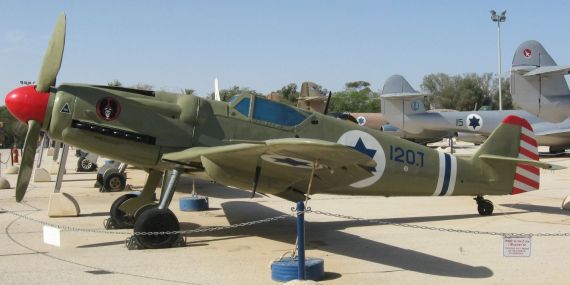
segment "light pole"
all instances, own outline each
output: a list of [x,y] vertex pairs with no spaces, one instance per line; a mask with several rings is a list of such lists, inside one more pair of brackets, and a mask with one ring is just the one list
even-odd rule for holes
[[500,28],[500,24],[501,22],[505,22],[506,18],[506,11],[507,10],[503,11],[499,16],[494,9],[490,11],[491,15],[491,19],[493,22],[497,22],[498,32],[498,70],[499,92],[499,110],[502,110],[502,89],[501,76],[502,72],[501,63],[501,45]]

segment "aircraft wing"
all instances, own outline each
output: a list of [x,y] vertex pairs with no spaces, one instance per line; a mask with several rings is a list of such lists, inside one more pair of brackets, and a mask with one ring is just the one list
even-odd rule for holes
[[320,189],[327,189],[344,188],[354,183],[373,176],[372,169],[376,166],[376,162],[368,156],[350,147],[335,143],[320,140],[308,139],[288,138],[262,141],[248,142],[222,146],[210,147],[196,147],[178,152],[165,154],[162,158],[163,162],[182,165],[188,165],[200,161],[211,178],[223,184],[230,186],[236,186],[243,189],[251,189],[255,175],[256,167],[261,166],[258,191],[276,195],[291,200],[299,200],[307,189],[311,171],[315,162],[315,175],[311,187],[311,193],[318,193]]

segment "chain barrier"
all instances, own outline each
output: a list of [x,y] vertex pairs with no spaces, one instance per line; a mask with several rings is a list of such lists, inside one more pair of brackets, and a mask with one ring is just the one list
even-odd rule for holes
[[11,158],[11,154],[9,155],[8,156],[5,162],[1,161],[1,154],[0,157],[0,164],[7,165]]
[[205,227],[191,230],[168,231],[156,232],[139,232],[123,231],[100,229],[96,229],[82,228],[55,224],[30,217],[19,213],[15,211],[11,211],[0,207],[0,211],[14,215],[26,220],[59,229],[65,231],[87,232],[92,233],[112,234],[119,235],[168,235],[201,233],[206,232],[220,231],[232,229],[266,223],[284,219],[293,216],[290,214],[285,214],[269,218],[226,226]]
[[555,237],[570,236],[570,233],[525,233],[503,232],[484,231],[472,230],[456,229],[440,227],[418,225],[406,223],[389,222],[389,221],[378,219],[368,219],[360,218],[352,216],[337,214],[317,210],[313,210],[309,208],[304,212],[308,213],[312,213],[331,217],[367,222],[382,225],[388,225],[409,228],[445,232],[460,233],[480,235],[487,235],[509,237]]
[[570,236],[570,233],[528,233],[483,231],[447,228],[443,227],[428,226],[405,223],[392,222],[380,219],[366,219],[353,216],[338,214],[316,210],[309,208],[302,212],[298,212],[294,207],[291,213],[263,219],[226,226],[220,226],[206,227],[188,230],[153,232],[139,232],[97,229],[82,228],[70,226],[54,224],[27,216],[14,211],[0,208],[0,212],[10,213],[23,219],[66,231],[70,231],[94,233],[120,235],[174,235],[181,234],[179,235],[209,232],[228,230],[272,222],[288,218],[302,213],[307,214],[314,214],[337,218],[366,222],[372,224],[396,226],[400,227],[424,230],[481,235],[485,235],[509,237],[565,237]]

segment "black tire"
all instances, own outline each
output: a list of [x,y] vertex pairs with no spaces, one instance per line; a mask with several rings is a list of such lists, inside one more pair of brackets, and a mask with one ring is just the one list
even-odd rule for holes
[[151,249],[166,248],[173,247],[179,239],[179,234],[143,235],[137,233],[154,232],[179,231],[180,227],[179,223],[173,212],[168,209],[161,210],[157,208],[152,208],[143,211],[135,221],[134,228],[135,237],[140,245],[146,248]]
[[158,207],[158,205],[154,203],[150,204],[148,204],[143,206],[136,211],[134,216],[135,220],[138,220],[140,218],[141,214],[150,209],[152,209]]
[[125,202],[130,199],[137,197],[136,194],[129,193],[121,196],[115,200],[111,206],[110,211],[110,217],[114,223],[117,228],[132,228],[134,224],[134,217],[128,215],[124,212],[118,208]]
[[117,192],[122,191],[125,189],[126,185],[126,177],[120,173],[111,173],[103,177],[103,187],[102,192]]
[[94,171],[97,167],[94,163],[84,157],[80,157],[78,160],[77,165],[77,171],[80,172],[90,172]]
[[490,200],[486,200],[486,199],[478,203],[478,211],[481,216],[490,216],[493,212],[494,208],[493,204]]

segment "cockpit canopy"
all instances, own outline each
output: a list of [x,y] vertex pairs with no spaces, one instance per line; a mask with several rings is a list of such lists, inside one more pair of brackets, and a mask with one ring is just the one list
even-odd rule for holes
[[229,102],[231,108],[232,107],[244,116],[255,120],[288,127],[295,126],[304,121],[310,114],[291,106],[264,98],[259,96],[247,95],[234,96]]

